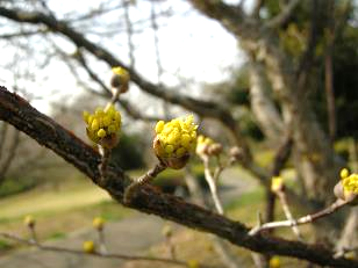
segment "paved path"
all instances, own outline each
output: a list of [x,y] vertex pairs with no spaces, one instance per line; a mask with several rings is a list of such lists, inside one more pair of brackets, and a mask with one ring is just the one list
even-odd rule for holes
[[[117,253],[137,255],[144,252],[153,245],[157,244],[163,240],[161,233],[165,221],[155,216],[140,214],[136,216],[113,223],[107,223],[106,230],[108,248]],[[73,255],[73,254],[40,251],[35,249],[24,249],[2,258],[0,258],[0,267],[5,268],[92,268],[102,267],[109,268],[120,268],[123,261],[115,259],[106,259],[88,256]],[[247,173],[239,173],[235,170],[230,169],[223,172],[220,190],[222,199],[224,203],[228,203],[235,198],[239,197],[241,193],[248,191],[255,187],[255,183],[247,179]],[[52,245],[78,249],[82,248],[82,242],[86,240],[92,240],[96,238],[96,233],[92,230],[86,229],[73,233],[65,239],[46,243]]]
[[[143,215],[139,215],[114,223],[106,223],[106,230],[108,248],[116,252],[123,254],[136,254],[147,249],[152,245],[159,243],[162,239],[161,230],[165,222],[158,217]],[[122,261],[115,259],[107,259],[82,255],[77,255],[65,253],[59,253],[46,251],[42,251],[34,249],[25,249],[8,256],[0,259],[0,267],[5,268],[80,268],[84,267],[89,268],[95,267],[116,268],[121,266]],[[82,241],[96,239],[96,232],[85,229],[71,234],[70,237],[60,241],[49,242],[44,244],[77,249],[82,249]]]

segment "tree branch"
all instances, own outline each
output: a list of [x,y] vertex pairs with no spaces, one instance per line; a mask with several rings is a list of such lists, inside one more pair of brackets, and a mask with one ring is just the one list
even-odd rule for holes
[[[313,245],[260,235],[248,236],[249,229],[241,223],[229,219],[193,204],[187,203],[181,198],[160,192],[150,185],[143,185],[138,191],[128,207],[130,207],[146,213],[153,214],[189,227],[213,234],[226,239],[236,245],[258,252],[288,256],[307,260],[320,265],[352,268],[358,266],[358,262],[342,258],[334,258],[332,251],[317,245]],[[101,161],[100,155],[91,147],[62,127],[50,118],[40,113],[21,97],[8,91],[4,87],[0,87],[0,120],[4,120],[30,136],[40,144],[47,147],[63,158],[89,177],[98,185],[100,176],[98,166]],[[126,187],[131,183],[131,180],[118,165],[110,164],[107,171],[108,179],[101,187],[107,191],[116,201],[123,204],[123,194]]]
[[249,33],[251,29],[247,29],[248,19],[244,12],[243,13],[242,5],[234,6],[226,4],[221,1],[216,1],[210,0],[206,1],[200,0],[188,0],[196,8],[208,16],[215,19],[219,21],[227,28],[231,31],[237,33]]
[[259,18],[261,8],[262,8],[265,2],[265,0],[256,0],[254,4],[254,8],[253,9],[251,17],[252,15],[252,17],[257,19],[258,18]]
[[130,74],[131,80],[137,84],[142,89],[148,93],[171,102],[171,103],[180,105],[202,116],[220,119],[231,116],[230,112],[218,104],[211,102],[206,102],[197,100],[190,97],[181,95],[172,90],[167,89],[163,86],[158,86],[146,80],[142,77],[134,70],[125,65],[123,62],[116,58],[108,51],[85,38],[84,36],[72,28],[64,21],[57,20],[42,13],[36,12],[15,11],[0,6],[0,16],[22,23],[39,24],[43,24],[52,30],[60,33],[67,37],[80,48],[82,47],[91,53],[96,57],[108,63],[111,67],[118,66],[127,69]]
[[291,17],[295,9],[301,1],[302,0],[291,0],[283,9],[280,14],[279,14],[267,22],[265,25],[268,28],[278,28],[288,21],[287,20]]
[[[223,123],[234,135],[236,143],[243,148],[246,158],[247,164],[253,165],[249,148],[246,142],[242,137],[238,126],[230,111],[218,103],[204,101],[200,101],[182,94],[178,94],[176,90],[171,90],[161,85],[156,85],[146,80],[138,73],[133,69],[127,66],[107,50],[90,41],[84,36],[69,26],[66,22],[40,12],[28,12],[19,10],[15,11],[4,7],[0,7],[0,16],[22,23],[39,24],[43,24],[53,31],[60,33],[70,39],[74,44],[80,48],[84,48],[99,59],[104,61],[112,67],[119,66],[128,70],[132,81],[138,85],[142,90],[150,94],[170,102],[181,106],[192,111],[201,116],[217,119]],[[215,12],[223,11],[236,21],[240,21],[240,19],[243,15],[240,9],[221,3],[215,10]],[[205,1],[193,1],[197,3],[210,3]],[[210,4],[215,6],[218,4]]]

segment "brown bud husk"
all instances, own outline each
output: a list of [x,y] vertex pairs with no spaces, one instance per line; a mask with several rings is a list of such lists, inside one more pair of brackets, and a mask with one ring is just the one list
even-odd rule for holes
[[358,205],[358,195],[352,192],[346,191],[345,191],[341,180],[335,185],[334,190],[334,195],[338,198],[345,201],[349,202],[349,205],[356,206],[354,205]]
[[120,89],[120,93],[124,93],[128,91],[128,82],[126,81],[122,81],[121,77],[119,75],[115,74],[113,74],[111,79],[110,83],[113,88],[117,88]]
[[222,152],[223,148],[221,144],[217,143],[210,145],[208,150],[208,154],[211,155],[218,155]]
[[157,136],[153,141],[153,145],[152,146],[157,157],[159,161],[166,165],[166,166],[171,168],[174,169],[180,169],[184,167],[187,163],[189,161],[190,155],[189,153],[182,155],[184,156],[178,157],[163,157],[164,153],[164,150],[162,146],[161,145],[160,141]]
[[271,190],[273,193],[277,193],[285,191],[285,185],[282,181],[282,183],[278,184],[273,187],[274,186],[271,186]]
[[88,129],[86,127],[86,131],[87,135],[91,140],[107,149],[112,149],[118,145],[119,141],[119,135],[118,133],[114,133],[106,136],[103,138],[94,137]]
[[243,151],[240,147],[236,146],[230,149],[230,156],[236,160],[237,161],[238,161],[242,160],[244,155],[243,156]]

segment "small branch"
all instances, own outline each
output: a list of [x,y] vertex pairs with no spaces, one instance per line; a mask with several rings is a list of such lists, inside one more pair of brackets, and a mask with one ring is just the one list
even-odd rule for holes
[[130,66],[132,69],[135,65],[135,59],[134,54],[135,48],[133,42],[133,33],[132,24],[129,13],[129,6],[131,1],[123,0],[122,0],[124,9],[124,15],[126,27],[127,39],[128,50],[129,54],[130,62]]
[[[292,222],[294,222],[295,221],[289,208],[285,192],[283,189],[282,191],[278,191],[276,194],[278,197],[280,201],[282,208],[287,219],[288,220]],[[298,225],[293,225],[292,228],[293,233],[295,234],[297,238],[301,241],[303,240],[302,236],[297,226]]]
[[296,220],[292,220],[280,221],[265,223],[260,226],[255,227],[253,228],[249,231],[249,235],[255,235],[261,231],[283,227],[290,227],[311,223],[321,218],[329,215],[348,204],[349,202],[339,199],[330,206],[316,213],[307,215],[300,218]]
[[135,181],[130,184],[125,190],[123,199],[125,204],[130,204],[134,194],[137,189],[141,186],[150,182],[154,180],[158,174],[159,174],[167,168],[166,165],[161,162],[160,162],[155,165],[156,166],[147,172],[147,173],[140,177]]
[[102,146],[100,145],[98,145],[99,152],[101,156],[101,162],[98,167],[99,169],[100,176],[100,180],[99,181],[100,185],[105,185],[106,183],[107,174],[106,173],[109,161],[110,155],[110,151]]
[[280,14],[279,14],[266,23],[265,27],[270,28],[277,28],[281,27],[284,23],[286,23],[293,13],[295,9],[301,1],[302,0],[291,0],[283,9]]
[[49,246],[43,245],[32,240],[27,240],[12,234],[4,233],[0,233],[0,235],[6,239],[13,240],[25,245],[34,246],[41,250],[68,253],[79,255],[85,255],[98,257],[105,258],[112,258],[124,260],[137,261],[142,261],[161,262],[168,263],[184,267],[188,267],[186,262],[176,260],[161,258],[150,257],[138,256],[133,256],[121,254],[114,254],[110,253],[104,254],[99,252],[87,253],[80,250],[58,247],[53,246]]
[[101,253],[105,255],[108,254],[108,250],[105,239],[104,229],[102,228],[98,230],[98,236],[99,242]]
[[263,6],[265,2],[265,0],[256,0],[254,4],[254,9],[253,7],[252,15],[250,15],[254,18],[258,19],[260,14],[260,11]]
[[16,156],[16,152],[20,144],[20,131],[13,129],[14,133],[12,139],[13,139],[11,144],[9,149],[8,150],[6,157],[2,157],[5,158],[5,159],[0,167],[0,185],[4,182],[6,173],[7,173],[13,161]]
[[217,211],[220,215],[224,215],[224,210],[219,197],[218,194],[217,187],[217,183],[215,179],[211,173],[209,163],[209,158],[210,157],[206,156],[201,157],[201,158],[204,164],[204,170],[205,178],[209,186],[212,197]]

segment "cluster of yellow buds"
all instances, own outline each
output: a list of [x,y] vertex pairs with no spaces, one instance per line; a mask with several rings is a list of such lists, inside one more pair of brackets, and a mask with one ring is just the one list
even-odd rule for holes
[[342,169],[340,173],[342,181],[343,186],[345,191],[350,192],[356,194],[358,194],[358,174],[356,173],[349,174],[349,171],[345,168],[343,169]]
[[94,114],[91,114],[86,111],[83,112],[83,118],[87,125],[86,129],[87,135],[93,142],[102,146],[110,149],[114,147],[118,144],[119,140],[119,136],[121,125],[121,115],[119,111],[117,111],[113,105],[109,105],[106,109],[98,108],[96,109]]
[[284,184],[283,180],[281,176],[274,176],[273,178],[272,176],[271,183],[271,191],[274,193],[276,193],[283,190],[284,188]]
[[200,156],[205,155],[212,156],[219,155],[222,151],[222,145],[213,141],[211,138],[200,135],[197,140],[197,144],[196,153]]
[[121,67],[113,67],[112,70],[113,74],[111,80],[111,86],[115,89],[119,89],[119,93],[124,93],[128,91],[128,85],[130,78],[128,71]]
[[334,193],[336,197],[346,201],[348,201],[353,205],[357,204],[358,190],[358,174],[356,173],[350,173],[347,168],[343,168],[340,172],[340,175],[341,179],[337,184],[334,189]]
[[102,217],[95,217],[93,220],[93,226],[96,230],[101,231],[102,231],[104,227],[105,221]]
[[83,244],[83,250],[85,253],[89,253],[90,254],[94,253],[96,249],[95,244],[92,240],[87,240],[89,241],[85,241]]
[[191,153],[195,151],[197,134],[197,130],[198,126],[194,123],[194,119],[193,115],[189,115],[184,119],[174,119],[167,123],[163,121],[159,121],[156,126],[155,130],[156,132],[156,136],[153,142],[153,148],[158,159],[169,167],[175,169],[179,169],[185,166],[185,165],[189,159]]

